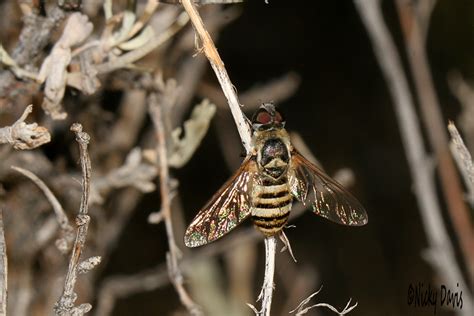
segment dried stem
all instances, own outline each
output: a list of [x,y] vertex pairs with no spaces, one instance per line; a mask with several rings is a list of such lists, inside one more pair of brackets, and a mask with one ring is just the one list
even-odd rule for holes
[[259,312],[252,304],[247,303],[248,306],[254,311],[255,315],[262,316],[268,316],[270,315],[272,299],[274,287],[275,258],[276,250],[276,239],[274,235],[269,237],[265,237],[265,269],[264,280],[262,288],[257,301],[261,300],[262,302],[261,308]]
[[40,126],[36,123],[28,124],[24,122],[29,114],[32,112],[32,105],[28,105],[21,116],[13,125],[2,128],[0,128],[0,144],[4,143],[8,143],[12,145],[16,149],[20,149],[22,150],[35,148],[49,142],[51,137],[48,131],[45,127]]
[[[249,153],[251,142],[251,133],[249,125],[241,109],[235,89],[231,82],[224,65],[210,36],[204,26],[203,22],[192,1],[193,0],[182,0],[182,3],[192,22],[196,32],[200,38],[202,43],[202,49],[209,60],[212,67],[216,75],[227,100],[235,121],[244,147]],[[261,294],[259,296],[262,300],[262,308],[258,315],[270,315],[271,304],[272,300],[275,263],[276,240],[273,236],[265,238],[266,261],[264,281]]]
[[[408,82],[402,70],[401,62],[394,43],[386,26],[383,19],[379,0],[356,0],[355,3],[363,22],[366,27],[376,55],[394,102],[397,117],[401,130],[401,134],[414,184],[414,188],[418,202],[421,217],[430,247],[427,258],[442,279],[448,284],[455,286],[457,282],[464,292],[469,290],[463,279],[459,266],[456,261],[453,248],[449,240],[449,236],[444,225],[433,179],[432,170],[427,155],[424,151],[424,145],[422,140],[421,129],[417,120],[413,102],[408,86]],[[463,309],[459,312],[463,315],[472,315],[472,303],[469,295],[465,297]]]
[[261,293],[258,299],[262,299],[262,305],[261,309],[260,314],[265,316],[270,315],[271,306],[274,286],[275,257],[277,239],[273,236],[265,238],[265,271],[264,280]]
[[188,13],[196,32],[201,40],[202,45],[202,49],[209,60],[212,67],[216,75],[227,100],[235,121],[243,144],[247,152],[250,150],[250,146],[251,134],[250,127],[243,113],[240,108],[240,104],[234,87],[228,75],[224,65],[210,36],[205,27],[201,18],[194,5],[192,0],[182,0],[182,4],[187,13]]
[[155,129],[158,143],[157,151],[159,159],[160,191],[161,195],[161,211],[165,224],[169,248],[167,255],[168,272],[170,279],[179,295],[181,302],[188,310],[193,315],[201,315],[202,313],[199,307],[191,298],[184,287],[184,282],[182,273],[179,266],[178,259],[180,252],[175,241],[171,216],[171,204],[169,183],[170,183],[169,175],[166,139],[165,135],[164,120],[161,106],[157,104],[157,99],[156,95],[152,93],[149,98],[149,109]]
[[427,18],[421,23],[419,16],[415,11],[416,4],[412,1],[402,0],[397,0],[396,3],[407,49],[407,53],[421,110],[421,114],[427,133],[428,138],[436,156],[437,162],[437,167],[443,192],[451,220],[454,227],[454,231],[459,241],[461,250],[472,280],[474,276],[474,235],[471,223],[469,219],[468,210],[463,198],[463,193],[459,177],[450,153],[448,136],[446,134],[445,127],[429,66],[425,48],[425,43],[421,24],[427,24]]
[[452,143],[451,150],[461,172],[464,178],[466,186],[468,190],[468,199],[473,206],[474,202],[474,168],[472,159],[471,155],[465,145],[463,140],[456,127],[454,123],[450,121],[448,125],[448,129],[451,135]]
[[317,291],[313,293],[300,303],[296,308],[289,312],[292,313],[296,313],[295,316],[300,316],[305,314],[312,309],[316,307],[325,307],[337,314],[340,315],[345,315],[347,314],[355,308],[358,304],[357,301],[354,305],[350,305],[352,299],[350,299],[342,311],[338,311],[335,307],[329,304],[325,303],[318,303],[310,306],[306,306],[313,297],[320,293],[322,286],[321,287],[318,291]]
[[30,171],[16,166],[11,166],[12,169],[22,174],[34,182],[43,192],[53,208],[59,225],[63,232],[64,238],[60,240],[58,240],[57,245],[60,251],[65,252],[69,250],[73,240],[74,240],[73,227],[70,225],[69,220],[62,206],[58,200],[52,192],[43,181]]
[[65,279],[65,283],[63,292],[56,304],[54,308],[56,315],[81,315],[89,311],[93,307],[89,304],[85,303],[75,307],[74,303],[77,297],[74,291],[74,287],[77,280],[77,274],[79,273],[80,265],[79,261],[85,244],[90,218],[88,214],[88,208],[90,187],[91,167],[90,159],[87,149],[90,138],[88,134],[82,131],[82,125],[76,123],[71,126],[71,131],[76,132],[76,141],[78,142],[80,151],[80,160],[83,177],[82,178],[82,191],[81,202],[78,216],[76,218],[76,223],[79,227],[77,233],[69,264],[68,271]]
[[8,284],[7,280],[8,272],[8,265],[6,247],[4,230],[3,225],[3,210],[0,209],[0,316],[6,316],[7,302],[7,294]]

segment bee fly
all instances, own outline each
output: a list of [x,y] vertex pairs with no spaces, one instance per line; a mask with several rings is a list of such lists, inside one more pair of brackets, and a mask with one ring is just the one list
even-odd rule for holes
[[236,173],[223,186],[197,215],[187,229],[185,235],[185,244],[189,247],[196,247],[214,241],[229,232],[250,215],[254,224],[265,236],[277,235],[287,223],[292,203],[294,198],[312,207],[313,213],[343,225],[358,226],[365,225],[368,221],[367,214],[359,202],[339,184],[310,162],[294,149],[290,142],[289,136],[285,129],[285,120],[272,103],[263,103],[252,118],[252,135],[251,150]]

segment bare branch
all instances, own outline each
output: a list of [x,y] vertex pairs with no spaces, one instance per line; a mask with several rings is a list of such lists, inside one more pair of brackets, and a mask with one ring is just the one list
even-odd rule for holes
[[468,199],[473,206],[474,204],[474,168],[472,158],[461,137],[454,123],[450,121],[448,125],[448,129],[451,135],[451,150],[465,181],[466,186],[468,189]]
[[102,204],[104,201],[104,197],[113,189],[122,188],[127,186],[131,186],[136,188],[142,192],[150,192],[154,190],[155,186],[153,182],[158,173],[157,168],[149,162],[144,160],[144,154],[142,150],[138,148],[134,148],[129,153],[124,164],[118,168],[111,171],[107,174],[96,179],[91,188],[91,196],[90,203],[95,203]]
[[62,206],[55,196],[45,183],[33,173],[27,170],[20,167],[15,166],[11,166],[12,169],[22,174],[28,178],[36,184],[43,192],[53,208],[59,225],[61,229],[63,234],[63,238],[56,240],[56,245],[61,252],[66,253],[71,247],[72,243],[74,239],[73,227],[70,225],[69,220]]
[[223,63],[209,34],[205,28],[202,20],[194,5],[192,0],[182,0],[182,3],[191,20],[196,31],[202,43],[202,49],[209,60],[212,67],[216,75],[227,100],[235,121],[243,144],[247,152],[250,150],[250,146],[251,134],[250,127],[245,117],[240,108],[240,104],[236,93],[235,88],[231,82]]
[[82,131],[82,125],[76,123],[71,126],[71,130],[76,133],[76,141],[79,143],[81,168],[83,176],[82,179],[82,193],[80,209],[76,219],[76,223],[78,227],[76,238],[70,260],[68,271],[65,280],[63,293],[54,307],[55,314],[60,316],[65,315],[82,315],[89,311],[93,307],[88,303],[84,303],[78,306],[73,306],[78,296],[74,291],[75,284],[77,280],[77,274],[83,270],[84,265],[81,266],[80,261],[81,255],[85,244],[90,218],[88,214],[90,183],[91,164],[87,149],[90,138],[88,134]]
[[166,267],[162,266],[161,267],[146,271],[131,275],[123,275],[110,277],[104,281],[98,293],[97,310],[95,314],[105,316],[110,315],[117,299],[122,297],[126,297],[133,294],[145,291],[150,291],[170,283],[169,282],[169,278],[167,272]]
[[169,175],[164,122],[161,105],[157,104],[157,97],[153,92],[149,98],[149,111],[155,128],[158,144],[157,151],[159,159],[160,188],[161,198],[161,211],[164,219],[167,235],[169,247],[169,251],[167,255],[168,270],[170,279],[179,295],[180,299],[182,303],[192,315],[201,315],[202,313],[199,307],[191,298],[184,287],[184,280],[178,262],[178,258],[180,251],[176,244],[173,229],[173,225],[171,217],[171,206],[169,184]]
[[8,264],[6,248],[3,220],[3,210],[0,209],[0,316],[6,316],[7,305],[8,275]]
[[276,240],[275,236],[266,237],[265,238],[265,269],[264,280],[262,288],[257,301],[261,300],[262,302],[260,312],[252,305],[248,303],[246,304],[259,316],[268,316],[270,315],[274,286],[275,257],[276,249]]
[[[355,0],[356,7],[366,27],[376,55],[394,102],[397,118],[400,126],[402,139],[410,168],[421,217],[430,247],[427,258],[439,275],[447,284],[454,285],[458,283],[463,290],[468,288],[463,280],[461,272],[455,258],[454,252],[444,225],[433,179],[432,172],[427,163],[428,158],[425,152],[420,128],[414,107],[413,100],[408,87],[408,82],[402,70],[401,62],[394,43],[383,19],[379,0]],[[472,304],[468,294],[460,314],[465,315],[472,315]]]
[[27,117],[32,111],[32,105],[28,105],[22,115],[12,126],[8,126],[0,129],[0,143],[8,143],[12,145],[15,149],[19,149],[23,150],[28,149],[32,149],[40,146],[50,141],[51,137],[48,131],[45,127],[40,126],[36,123],[28,124],[24,122]]
[[448,74],[448,82],[452,93],[456,96],[462,107],[462,111],[458,118],[458,122],[462,131],[464,132],[464,138],[467,144],[467,147],[472,150],[474,149],[474,88],[472,83],[466,81],[460,73],[456,71],[453,71]]
[[461,248],[463,257],[469,270],[471,281],[474,277],[474,235],[474,231],[469,216],[468,209],[464,201],[461,183],[449,150],[449,140],[445,130],[445,122],[442,115],[429,66],[425,45],[422,33],[422,24],[428,24],[427,19],[421,21],[414,9],[412,1],[402,0],[395,1],[399,15],[407,51],[408,58],[415,85],[420,107],[421,118],[427,132],[427,137],[435,155],[437,162],[436,166],[440,178],[440,182],[451,220]]
[[322,290],[322,285],[321,288],[317,291],[312,294],[300,303],[296,308],[289,312],[292,313],[297,313],[294,315],[299,316],[304,315],[310,310],[316,307],[325,307],[337,314],[340,315],[345,315],[347,314],[355,308],[358,304],[357,301],[354,305],[350,305],[352,299],[350,299],[342,311],[338,311],[336,308],[329,304],[325,303],[319,303],[306,307],[310,300],[315,296]]

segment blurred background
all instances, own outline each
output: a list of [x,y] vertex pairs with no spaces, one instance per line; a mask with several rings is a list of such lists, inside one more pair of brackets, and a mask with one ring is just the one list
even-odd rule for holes
[[[420,96],[400,22],[400,1],[380,1],[384,20],[398,51],[414,102],[424,142],[421,150],[425,152],[445,228],[454,251],[453,256],[463,288],[444,280],[443,269],[453,268],[433,265],[430,258],[439,256],[427,235],[405,149],[393,99],[366,28],[353,1],[291,2],[252,0],[240,4],[202,6],[200,10],[249,117],[261,102],[274,101],[286,116],[287,130],[300,136],[294,146],[305,146],[331,176],[337,177],[364,205],[369,215],[369,224],[362,227],[347,227],[335,224],[306,211],[294,216],[286,232],[298,262],[294,263],[288,252],[277,253],[273,315],[285,315],[312,293],[323,287],[310,304],[324,302],[342,310],[350,298],[359,304],[349,315],[434,315],[434,306],[416,306],[410,299],[410,288],[418,288],[424,294],[429,287],[437,291],[436,315],[464,315],[460,306],[440,306],[440,285],[463,295],[464,304],[472,300],[472,235],[473,213],[468,201],[459,200],[471,234],[466,237],[452,221],[450,205],[445,198],[446,187],[438,173],[438,157],[429,137],[433,132],[423,124],[424,111],[420,109]],[[9,263],[9,307],[12,315],[22,315],[14,305],[24,301],[25,288],[29,289],[25,306],[21,312],[25,315],[43,315],[59,296],[68,258],[55,248],[53,239],[38,248],[22,250],[37,238],[34,232],[53,214],[48,202],[33,183],[8,168],[13,164],[32,170],[46,182],[64,205],[71,222],[79,206],[80,188],[73,178],[79,179],[78,152],[68,125],[78,120],[91,135],[92,175],[104,179],[125,163],[125,158],[134,147],[154,149],[153,121],[147,117],[146,78],[155,78],[158,70],[166,83],[158,89],[163,99],[169,98],[173,85],[168,80],[173,78],[182,89],[171,93],[176,103],[164,110],[171,131],[191,115],[195,104],[206,98],[217,107],[209,129],[190,160],[181,168],[170,168],[171,186],[176,195],[172,201],[173,222],[177,244],[183,253],[181,260],[185,283],[191,297],[210,315],[252,315],[245,303],[254,304],[263,281],[264,244],[248,220],[217,242],[195,249],[186,249],[182,241],[185,229],[198,211],[237,169],[245,153],[215,75],[204,56],[196,53],[192,28],[186,24],[174,37],[138,62],[135,69],[121,69],[98,76],[101,86],[88,96],[77,89],[68,88],[62,104],[69,117],[61,121],[53,120],[41,110],[42,86],[17,79],[1,92],[0,126],[12,125],[27,104],[34,103],[33,120],[48,128],[52,137],[51,142],[30,152],[20,152],[1,146],[0,194]],[[157,188],[146,193],[136,185],[110,185],[101,193],[102,201],[91,206],[91,222],[86,254],[104,256],[101,265],[86,276],[81,276],[76,287],[80,300],[92,303],[91,315],[181,315],[187,313],[167,276],[165,258],[169,247],[164,224],[149,224],[149,214],[159,211],[161,201],[156,168],[147,173]],[[426,55],[442,117],[442,133],[448,136],[447,121],[454,120],[472,153],[474,124],[472,120],[473,100],[459,95],[473,95],[474,59],[474,1],[425,0],[433,7],[426,24]],[[30,2],[1,1],[1,44],[9,52],[17,48],[24,12],[20,6]],[[177,5],[161,4],[150,21],[157,32],[171,25],[181,11]],[[93,37],[99,38],[105,23],[100,1],[84,4],[82,11],[89,16],[94,26]],[[60,26],[31,63],[24,63],[27,69],[37,69],[62,32]],[[112,6],[115,14],[131,8],[129,3],[119,1]],[[456,168],[454,181],[461,185],[461,197],[468,190]],[[307,315],[330,315],[335,314],[324,308],[314,308]],[[134,13],[143,12],[146,1],[137,1]],[[407,4],[411,9],[424,6],[423,0]],[[101,307],[110,295],[115,299],[109,308]],[[46,2],[47,12],[57,4]],[[0,72],[11,72],[6,65]]]

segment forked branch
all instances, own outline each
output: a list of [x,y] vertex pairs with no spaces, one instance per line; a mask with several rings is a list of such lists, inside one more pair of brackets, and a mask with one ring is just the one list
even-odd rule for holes
[[79,262],[85,244],[90,218],[88,214],[91,170],[91,164],[87,148],[90,138],[88,134],[82,131],[82,125],[76,123],[71,126],[71,130],[76,133],[76,141],[78,142],[80,151],[80,160],[83,177],[82,178],[82,194],[79,212],[76,218],[76,223],[78,227],[76,238],[70,259],[69,266],[65,281],[63,293],[57,302],[54,308],[56,315],[82,315],[88,312],[93,307],[88,303],[84,303],[78,306],[73,306],[78,296],[74,291],[75,284],[77,280],[77,275],[88,271],[100,263],[100,257],[93,257],[88,259],[83,262]]

